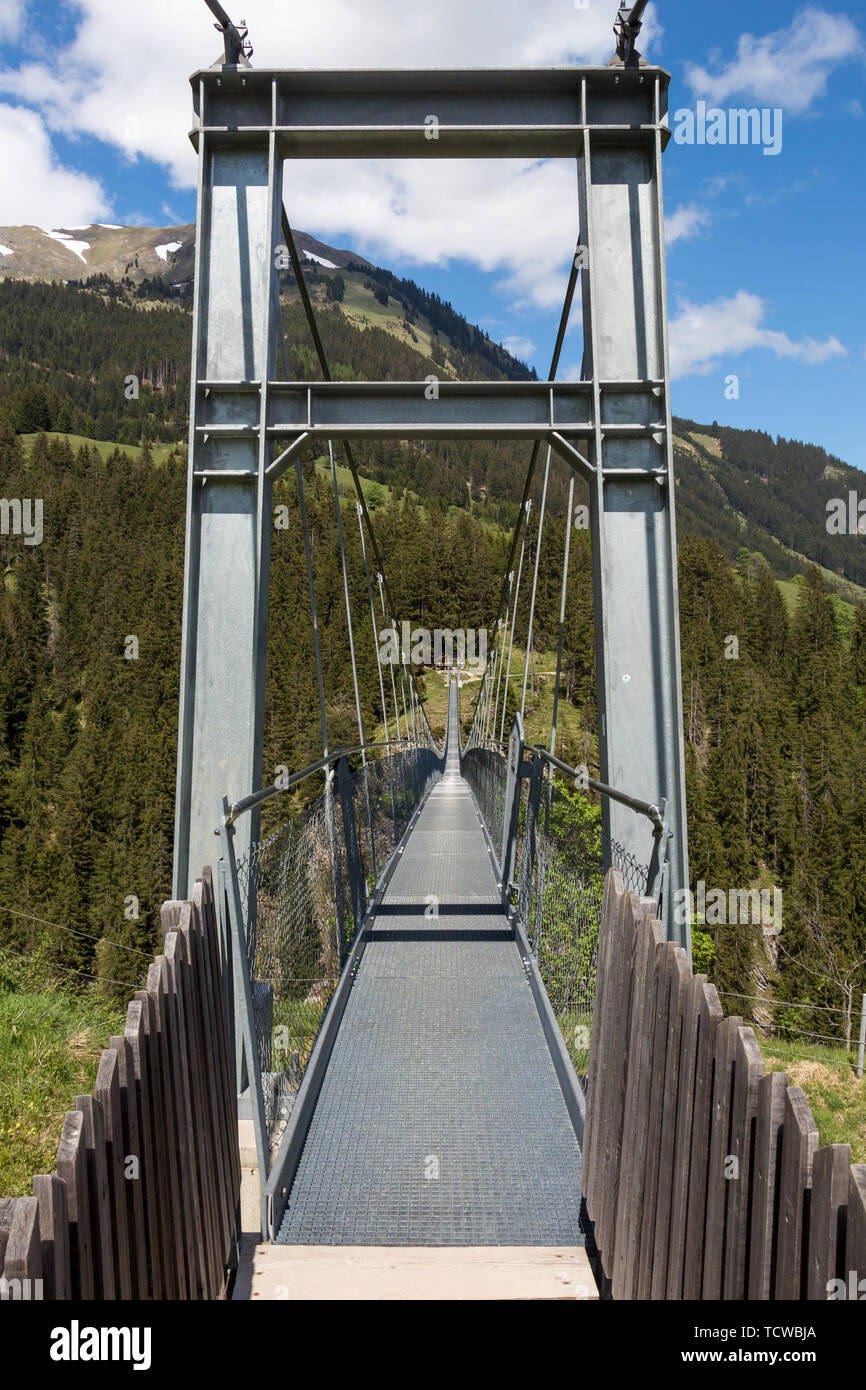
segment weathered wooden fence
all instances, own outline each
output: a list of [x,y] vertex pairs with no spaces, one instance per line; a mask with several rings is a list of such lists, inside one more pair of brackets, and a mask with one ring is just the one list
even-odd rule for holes
[[78,1097],[64,1120],[54,1175],[33,1178],[33,1196],[0,1201],[0,1269],[3,1273],[2,1295],[7,1298],[86,1299],[208,1299],[222,1296],[235,1233],[240,1184],[235,1093],[224,1004],[224,977],[211,872],[206,868],[190,902],[168,902],[162,907],[163,951],[150,966],[145,987],[129,1003],[123,1037],[113,1037],[102,1054],[92,1095]]
[[754,1033],[739,1017],[725,1018],[714,986],[702,975],[693,976],[685,950],[666,940],[653,903],[626,891],[618,871],[609,870],[605,885],[588,1081],[583,1164],[584,1190],[603,1269],[615,1299],[821,1299],[857,1296],[858,1280],[866,1280],[866,1165],[851,1165],[848,1144],[818,1146],[817,1128],[804,1093],[781,1073],[766,1073]]

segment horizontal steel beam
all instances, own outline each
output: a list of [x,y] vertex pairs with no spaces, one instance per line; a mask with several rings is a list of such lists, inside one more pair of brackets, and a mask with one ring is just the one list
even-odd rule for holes
[[[432,376],[425,382],[269,382],[266,432],[272,440],[292,440],[302,435],[311,442],[333,438],[450,439],[546,439],[555,445],[594,437],[593,383],[530,381],[462,382],[442,381]],[[196,436],[209,441],[218,456],[207,459],[208,476],[224,468],[218,453],[220,440],[258,437],[261,421],[261,383],[249,381],[207,381],[202,383]],[[657,380],[600,383],[601,429],[603,438],[662,437],[665,433],[663,389]]]
[[576,156],[582,150],[585,130],[592,130],[594,140],[653,140],[657,128],[666,142],[670,133],[665,123],[669,74],[658,67],[630,69],[556,67],[545,69],[292,70],[200,71],[192,76],[196,124],[191,137],[196,145],[201,130],[219,144],[250,143],[274,130],[282,157],[407,157],[411,158]]

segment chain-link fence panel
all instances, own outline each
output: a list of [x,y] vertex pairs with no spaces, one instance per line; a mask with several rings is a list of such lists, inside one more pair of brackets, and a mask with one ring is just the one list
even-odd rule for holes
[[611,840],[611,850],[610,859],[612,867],[617,868],[622,875],[626,889],[632,891],[640,896],[644,895],[647,890],[648,872],[648,865],[640,861],[615,840]]
[[494,749],[472,746],[461,755],[461,771],[473,793],[498,861],[500,855],[504,820],[507,776],[507,760],[502,753]]
[[604,875],[600,808],[581,793],[572,791],[558,778],[549,779],[549,768],[537,786],[537,809],[522,808],[526,831],[521,848],[518,910],[552,1008],[578,1076],[584,1086],[588,1068]]
[[[546,766],[533,795],[531,778],[522,777],[518,785],[519,803],[515,848],[516,905],[552,1007],[582,1085],[588,1072],[600,921],[604,883],[604,861],[600,805],[582,792],[573,789]],[[476,746],[463,753],[462,771],[470,785],[498,857],[500,852],[505,811],[507,760],[502,752]],[[623,875],[626,886],[643,895],[646,891],[649,868],[615,841],[611,843],[609,860]],[[651,846],[648,829],[648,859]]]
[[[253,1018],[269,1140],[274,1146],[289,1116],[323,1018],[337,983],[356,928],[346,831],[340,799],[332,782],[318,797],[252,846],[237,868],[252,994]],[[442,759],[432,748],[407,746],[372,756],[351,774],[349,803],[354,814],[360,877],[360,903],[365,907],[382,872],[427,791],[442,774]]]
[[408,827],[412,817],[429,789],[442,775],[443,763],[435,745],[416,747],[408,745],[393,749],[390,756],[377,756],[373,748],[365,766],[353,771],[353,788],[356,822],[363,877],[369,896],[391,855]]
[[271,1138],[289,1114],[327,1004],[339,976],[343,946],[341,939],[346,919],[346,889],[339,808],[329,791],[252,847],[237,867],[247,945],[259,1066],[262,1076],[266,1118]]

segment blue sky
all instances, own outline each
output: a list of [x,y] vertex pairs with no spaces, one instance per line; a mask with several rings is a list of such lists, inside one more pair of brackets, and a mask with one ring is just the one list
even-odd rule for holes
[[[866,102],[866,14],[861,8],[734,0],[714,6],[668,0],[651,7],[639,48],[671,72],[671,117],[702,99],[724,111],[745,105],[782,111],[780,152],[768,156],[756,145],[670,144],[664,159],[675,413],[817,442],[848,461],[866,468],[862,404],[866,391],[863,251]],[[165,225],[194,220],[194,165],[187,137],[190,118],[188,74],[216,60],[221,43],[201,0],[152,0],[145,12],[116,0],[23,3],[0,0],[0,226],[29,222],[50,228],[100,221]],[[439,293],[546,374],[576,228],[573,168],[566,163],[449,165],[421,161],[388,166],[294,165],[285,198],[292,222],[334,244],[348,245]],[[572,0],[535,0],[529,25],[524,0],[437,0],[436,7],[408,6],[400,0],[315,0],[242,0],[258,66],[604,63],[611,54],[615,0],[591,0],[580,10]],[[561,374],[576,373],[581,354],[578,328],[566,340]],[[739,398],[725,399],[725,378],[739,377]]]

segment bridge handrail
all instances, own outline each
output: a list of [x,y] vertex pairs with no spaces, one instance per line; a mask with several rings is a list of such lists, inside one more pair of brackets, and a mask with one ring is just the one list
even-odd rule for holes
[[573,779],[578,777],[591,789],[647,817],[654,826],[654,834],[658,836],[664,833],[665,827],[662,812],[658,806],[633,797],[590,776],[580,767],[572,767],[540,745],[529,745],[531,751],[539,755],[550,764]]
[[339,746],[320,759],[288,777],[244,797],[230,806],[224,818],[224,825],[231,826],[242,815],[282,792],[290,790],[308,777],[337,763],[341,758],[390,748],[400,751],[417,746],[404,739],[371,742],[349,748]]

